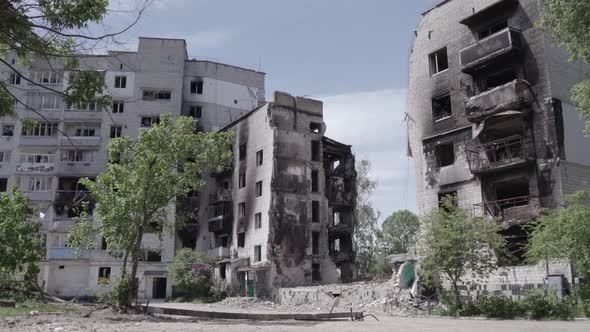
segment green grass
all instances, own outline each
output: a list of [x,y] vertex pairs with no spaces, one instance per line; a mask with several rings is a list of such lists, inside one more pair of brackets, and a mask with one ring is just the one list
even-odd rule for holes
[[28,315],[32,311],[37,311],[41,313],[52,312],[70,312],[75,309],[71,307],[48,304],[33,303],[33,304],[18,305],[18,303],[16,308],[0,308],[0,318],[6,317],[17,316],[21,316]]

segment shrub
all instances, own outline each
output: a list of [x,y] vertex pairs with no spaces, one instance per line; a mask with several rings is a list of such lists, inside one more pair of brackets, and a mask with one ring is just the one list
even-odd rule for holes
[[513,318],[525,316],[525,309],[520,301],[515,301],[501,294],[495,294],[490,296],[483,296],[478,299],[478,306],[482,315],[488,318],[515,319]]
[[524,305],[528,314],[531,319],[539,320],[544,319],[558,319],[565,320],[574,319],[576,310],[575,307],[567,297],[559,301],[555,293],[553,292],[547,292],[543,290],[536,290],[528,293],[524,301]]
[[130,282],[129,276],[126,274],[118,274],[113,281],[113,286],[111,290],[99,298],[101,302],[111,305],[125,306],[132,302],[134,299],[129,297],[134,293],[130,291],[132,286]]
[[213,260],[203,253],[186,248],[178,251],[171,264],[168,274],[173,286],[181,288],[191,292],[191,296],[196,297],[207,297],[213,284]]

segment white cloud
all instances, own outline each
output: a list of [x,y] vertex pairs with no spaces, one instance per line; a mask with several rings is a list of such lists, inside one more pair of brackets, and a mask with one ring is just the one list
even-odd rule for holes
[[406,155],[406,128],[404,123],[406,90],[398,89],[386,89],[377,91],[359,92],[316,98],[324,101],[324,119],[327,125],[326,136],[353,146],[357,160],[366,159],[371,161],[373,168],[371,175],[378,180],[378,186],[373,196],[374,205],[381,211],[384,217],[399,209],[407,208],[415,211],[415,185],[413,171],[413,165]]

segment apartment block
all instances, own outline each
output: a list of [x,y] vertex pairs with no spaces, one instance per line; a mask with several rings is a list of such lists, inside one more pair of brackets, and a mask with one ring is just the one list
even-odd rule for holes
[[563,195],[580,190],[590,190],[590,159],[588,155],[590,140],[582,134],[583,123],[571,101],[570,91],[573,85],[582,80],[590,67],[582,62],[568,62],[568,52],[553,45],[548,36],[534,26],[542,8],[542,0],[446,0],[424,13],[418,27],[410,57],[408,108],[409,151],[415,166],[418,209],[422,215],[438,208],[442,197],[449,195],[457,197],[459,206],[475,214],[505,225],[504,235],[511,258],[499,257],[502,267],[483,285],[477,286],[476,290],[495,291],[518,297],[521,290],[538,287],[555,278],[569,284],[575,283],[570,264],[550,264],[546,266],[527,266],[524,260],[527,236],[523,226],[539,217],[541,208],[558,208]]
[[[0,118],[0,190],[5,191],[14,184],[27,194],[32,208],[38,211],[42,227],[43,243],[47,250],[45,260],[42,265],[42,276],[48,293],[65,298],[100,295],[110,287],[110,280],[120,271],[121,261],[109,256],[106,251],[108,244],[98,237],[95,251],[89,252],[67,246],[66,241],[69,226],[73,224],[82,204],[87,203],[92,208],[92,198],[87,190],[77,183],[81,177],[95,178],[104,170],[107,163],[107,147],[111,139],[122,136],[137,137],[140,128],[148,128],[159,121],[159,114],[170,113],[174,116],[186,115],[196,118],[202,131],[217,131],[257,107],[265,98],[264,73],[220,63],[189,58],[185,41],[180,39],[139,38],[138,50],[134,52],[112,51],[105,55],[80,57],[80,67],[103,71],[108,93],[113,99],[113,105],[104,109],[97,103],[71,105],[64,102],[60,93],[67,88],[70,73],[62,71],[59,61],[35,61],[23,66],[15,56],[9,56],[6,60],[24,76],[17,75],[9,66],[0,66],[0,76],[17,98],[27,104],[29,108],[16,104],[16,116]],[[163,298],[172,295],[171,286],[166,277],[168,263],[172,260],[175,250],[185,245],[195,247],[197,234],[194,225],[188,225],[161,240],[153,233],[145,235],[142,245],[145,250],[145,258],[139,266],[140,298]],[[178,205],[192,211],[191,204],[199,204],[195,197],[187,197]],[[35,119],[39,123],[32,128],[24,128],[21,121],[25,119]],[[174,222],[174,209],[170,208],[170,222]]]
[[211,176],[207,199],[201,199],[199,219],[199,229],[196,247],[217,259],[216,276],[225,282],[233,293],[242,296],[273,297],[277,288],[351,280],[353,273],[354,252],[352,245],[352,233],[355,223],[356,175],[351,147],[324,137],[326,126],[323,120],[323,106],[321,102],[275,91],[273,101],[264,104],[223,128],[234,133],[235,141],[233,148],[234,158],[231,170]]

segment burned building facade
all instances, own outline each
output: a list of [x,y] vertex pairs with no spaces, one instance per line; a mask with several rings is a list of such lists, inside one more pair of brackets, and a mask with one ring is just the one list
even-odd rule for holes
[[488,290],[505,291],[514,296],[520,288],[543,284],[547,274],[557,274],[572,282],[572,269],[566,264],[553,264],[547,267],[522,265],[527,238],[522,226],[538,217],[542,208],[558,208],[563,195],[580,190],[590,190],[590,139],[583,137],[583,123],[571,101],[570,92],[573,85],[583,79],[589,67],[581,62],[568,62],[568,52],[553,45],[548,37],[534,25],[542,8],[542,0],[446,0],[424,13],[417,30],[410,58],[408,105],[408,126],[410,151],[415,167],[418,209],[422,215],[439,207],[441,198],[447,195],[455,196],[460,207],[470,210],[474,215],[496,220],[504,225],[509,255],[500,261],[505,267],[490,278]]
[[277,288],[350,280],[353,274],[354,253],[352,243],[352,233],[355,223],[356,174],[350,146],[339,143],[324,136],[323,107],[320,101],[297,97],[275,91],[274,101],[266,103],[222,129],[234,132],[233,164],[230,170],[212,176],[208,186],[208,200],[201,200],[200,211],[200,223],[196,247],[217,259],[216,274],[235,294],[243,296],[275,297]]

